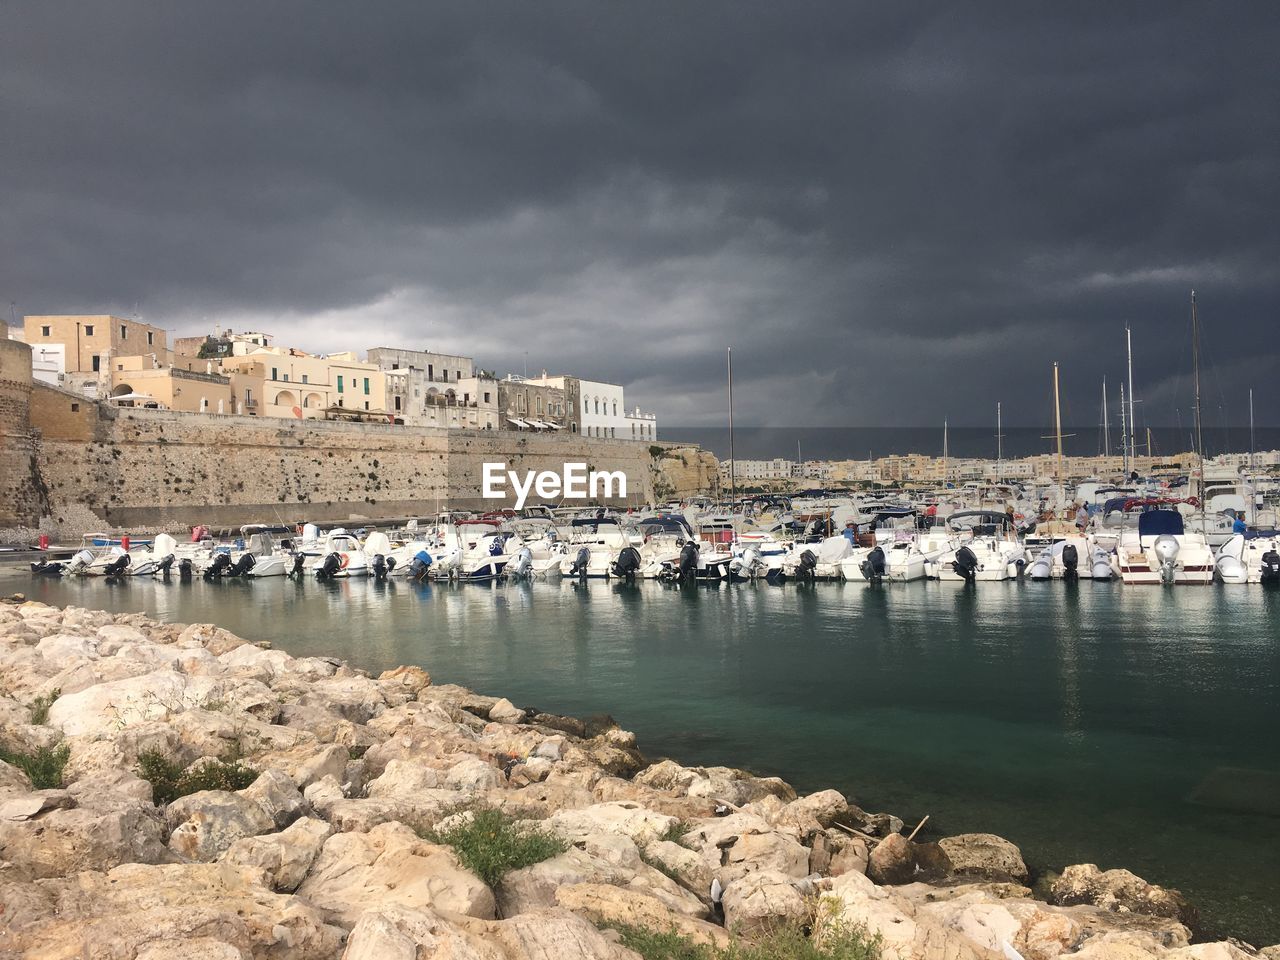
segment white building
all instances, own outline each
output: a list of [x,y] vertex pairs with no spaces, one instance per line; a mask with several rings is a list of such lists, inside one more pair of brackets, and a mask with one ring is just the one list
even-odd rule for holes
[[64,344],[36,344],[31,348],[32,358],[32,374],[35,381],[57,387],[62,385],[62,378],[66,370],[66,349]]
[[[733,477],[738,482],[789,479],[796,475],[796,463],[782,458],[775,458],[771,460],[749,460],[739,459],[733,462]],[[722,483],[729,483],[730,461],[726,459],[720,462],[720,471]]]
[[566,422],[571,432],[579,432],[585,436],[615,439],[629,439],[651,441],[657,438],[656,415],[642,412],[637,408],[628,412],[625,405],[624,388],[619,385],[565,376],[548,376],[545,371],[540,377],[528,379],[528,383],[556,387],[563,390],[567,402],[573,404],[573,411],[567,415]]

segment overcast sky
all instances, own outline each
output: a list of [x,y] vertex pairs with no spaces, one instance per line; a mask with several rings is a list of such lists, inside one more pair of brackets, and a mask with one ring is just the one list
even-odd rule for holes
[[723,420],[724,347],[734,346],[738,422],[774,425],[989,423],[1001,399],[1007,423],[1051,423],[1051,361],[1061,361],[1067,421],[1096,424],[1104,374],[1115,389],[1124,366],[1124,322],[1134,325],[1136,379],[1149,423],[1170,423],[1191,409],[1189,289],[1200,294],[1206,403],[1245,421],[1245,390],[1255,386],[1260,421],[1280,422],[1280,3],[720,3],[716,2],[301,3],[11,2],[0,5],[0,295],[21,313],[122,312],[189,335],[219,323],[317,351],[400,345],[463,353],[500,372],[546,369],[624,383],[629,396],[674,426]]

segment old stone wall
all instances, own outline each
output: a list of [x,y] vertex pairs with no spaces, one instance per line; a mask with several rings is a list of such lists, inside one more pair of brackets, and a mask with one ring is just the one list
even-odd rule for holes
[[21,342],[4,339],[0,341],[0,528],[35,527],[44,508],[44,498],[35,467],[35,454],[30,427],[30,411],[33,385],[30,347]]
[[[37,387],[30,417],[37,441],[37,467],[48,489],[48,508],[55,519],[86,506],[107,525],[138,530],[177,527],[202,522],[220,526],[253,522],[348,521],[352,519],[425,515],[446,509],[497,509],[514,501],[481,498],[482,464],[497,461],[518,472],[548,470],[561,473],[566,462],[586,463],[589,469],[624,472],[629,495],[608,500],[615,506],[639,505],[655,499],[656,458],[649,444],[577,436],[330,422],[107,408],[60,391]],[[531,494],[530,504],[544,499]]]

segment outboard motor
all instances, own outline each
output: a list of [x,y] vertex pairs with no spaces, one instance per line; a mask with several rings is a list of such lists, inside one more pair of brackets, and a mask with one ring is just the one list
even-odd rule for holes
[[634,582],[637,572],[641,566],[642,560],[638,550],[633,546],[627,546],[621,550],[613,568],[614,575],[629,582]]
[[383,554],[375,554],[372,559],[371,565],[371,569],[376,582],[382,582],[387,578],[388,570],[386,560]]
[[1079,558],[1078,551],[1075,545],[1069,542],[1064,545],[1061,555],[1063,567],[1063,576],[1065,580],[1074,580],[1078,579],[1078,568]]
[[691,539],[686,542],[682,548],[679,560],[679,579],[683,581],[696,579],[699,559],[699,549],[696,541]]
[[82,573],[85,570],[93,563],[95,558],[93,552],[87,549],[83,549],[76,552],[68,563],[65,571],[74,574]]
[[213,559],[212,564],[205,570],[203,577],[206,581],[219,580],[225,575],[227,575],[231,567],[231,559],[229,553],[218,553]]
[[233,564],[227,572],[227,575],[231,577],[239,577],[246,576],[253,568],[256,564],[256,558],[250,553],[246,552]]
[[156,566],[153,575],[158,575],[164,578],[168,578],[172,566],[175,561],[175,555],[171,553],[165,556]]
[[193,563],[191,558],[183,558],[179,563],[179,573],[181,581],[191,581],[193,574]]
[[816,576],[817,556],[812,550],[806,550],[801,553],[798,563],[796,575],[798,579],[813,582]]
[[952,566],[954,571],[968,584],[973,584],[976,580],[978,560],[976,555],[969,546],[961,546],[955,553],[955,557]]
[[292,579],[298,579],[303,577],[306,557],[301,551],[293,555],[293,565],[288,575]]
[[1052,548],[1045,548],[1038,555],[1026,571],[1032,580],[1050,580],[1052,569]]
[[1270,586],[1280,585],[1280,555],[1274,546],[1261,556],[1261,583]]
[[1157,537],[1153,545],[1153,549],[1159,561],[1161,582],[1167,584],[1173,583],[1176,577],[1176,563],[1180,545],[1177,539],[1173,536],[1165,534]]
[[868,554],[860,566],[861,571],[865,579],[870,583],[879,584],[885,575],[887,567],[886,555],[883,549],[877,545]]
[[131,563],[131,556],[127,553],[123,553],[106,566],[104,570],[105,576],[111,578],[122,576]]
[[427,576],[433,561],[431,555],[425,550],[420,550],[410,561],[409,566],[408,575],[411,580],[420,581],[424,580]]
[[386,559],[386,569],[387,575],[391,575],[397,565],[394,557],[388,556]]
[[729,564],[730,580],[748,580],[753,579],[757,576],[760,559],[758,550],[753,547],[748,547],[740,555],[733,558]]
[[590,550],[586,547],[579,548],[579,550],[571,567],[570,576],[576,576],[582,579],[586,579],[590,558]]
[[337,552],[331,552],[324,559],[320,567],[316,572],[317,578],[321,580],[329,580],[334,579],[336,575],[341,568],[341,558]]
[[504,569],[504,573],[511,579],[517,579],[532,578],[532,551],[526,546],[522,546],[517,552],[511,562],[508,563]]
[[1091,563],[1092,576],[1095,581],[1103,581],[1112,579],[1115,573],[1111,563],[1111,557],[1108,552],[1096,547],[1092,554]]

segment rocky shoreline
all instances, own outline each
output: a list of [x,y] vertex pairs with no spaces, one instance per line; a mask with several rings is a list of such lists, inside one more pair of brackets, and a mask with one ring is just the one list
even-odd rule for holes
[[[1195,913],[1182,897],[1125,872],[1075,864],[1033,892],[1019,848],[989,833],[914,842],[892,815],[867,813],[832,789],[801,797],[783,781],[728,768],[645,762],[632,735],[609,722],[530,713],[504,700],[433,682],[423,668],[408,666],[372,677],[335,659],[290,656],[209,625],[168,625],[145,617],[10,601],[0,607],[0,958],[423,960],[430,957],[517,960],[658,957],[638,932],[649,931],[710,957],[731,956],[781,929],[793,930],[823,957],[879,956],[887,960],[1047,960],[1058,957],[1101,960],[1280,958],[1280,946],[1259,950],[1236,941],[1194,943]],[[865,953],[841,953],[854,940]]]

